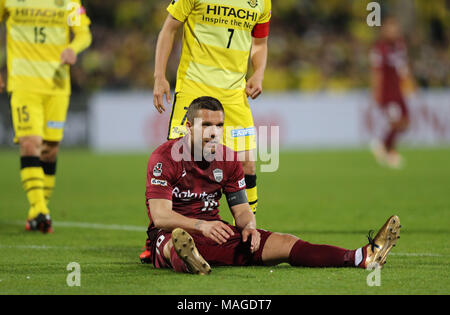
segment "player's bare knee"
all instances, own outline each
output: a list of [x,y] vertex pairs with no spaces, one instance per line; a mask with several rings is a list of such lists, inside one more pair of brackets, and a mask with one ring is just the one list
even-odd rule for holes
[[289,248],[289,252],[290,251],[297,241],[301,239],[293,235],[289,234],[281,234],[283,238],[287,248]]
[[59,142],[52,142],[44,141],[42,147],[41,157],[42,161],[47,162],[55,162],[57,158],[59,151]]
[[19,139],[21,156],[39,156],[41,152],[42,144],[42,139],[39,137],[35,136],[32,136],[28,137],[23,137]]
[[266,242],[262,253],[262,257],[264,264],[268,266],[272,266],[277,265],[281,263],[288,262],[290,253],[293,247],[298,240],[300,240],[299,238],[293,235],[274,232],[269,237]]

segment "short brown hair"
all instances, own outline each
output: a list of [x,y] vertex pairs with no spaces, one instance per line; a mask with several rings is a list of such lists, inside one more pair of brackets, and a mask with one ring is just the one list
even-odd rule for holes
[[204,109],[214,111],[220,111],[224,112],[223,106],[222,105],[220,101],[215,98],[207,96],[203,96],[205,97],[200,97],[194,100],[190,105],[187,112],[187,116],[186,117],[189,122],[193,123],[198,111],[202,109]]

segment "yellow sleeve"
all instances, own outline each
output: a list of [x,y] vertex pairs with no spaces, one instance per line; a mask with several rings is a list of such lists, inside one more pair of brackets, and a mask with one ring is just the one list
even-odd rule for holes
[[79,54],[90,46],[92,42],[92,35],[88,26],[79,26],[81,27],[76,27],[72,28],[73,34],[74,32],[74,37],[72,41],[69,45],[69,47],[73,49],[76,54]]
[[75,21],[78,21],[71,26],[71,30],[75,36],[69,46],[71,48],[78,54],[84,50],[89,47],[92,42],[92,36],[91,32],[89,28],[91,22],[88,16],[87,16],[85,8],[81,4],[80,0],[73,1],[79,5],[74,8],[75,11],[71,14],[76,14]]
[[5,17],[5,4],[6,0],[0,0],[0,23],[3,22],[3,21]]
[[195,0],[173,0],[169,6],[168,6],[167,10],[173,17],[179,21],[184,23],[190,14],[193,9],[195,4]]
[[258,24],[263,24],[269,22],[271,18],[271,9],[272,11],[271,4],[271,0],[264,0],[264,11],[260,18],[258,22]]

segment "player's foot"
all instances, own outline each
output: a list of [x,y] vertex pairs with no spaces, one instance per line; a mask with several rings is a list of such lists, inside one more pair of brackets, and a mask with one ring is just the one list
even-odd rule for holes
[[41,213],[37,217],[33,218],[35,219],[27,220],[25,227],[26,231],[40,231],[45,234],[48,233],[53,233],[52,224],[51,219],[49,214],[45,215]]
[[151,264],[152,262],[151,256],[151,252],[146,249],[145,251],[141,253],[139,257],[142,264]]
[[394,215],[390,217],[387,221],[381,228],[376,235],[375,238],[372,238],[373,231],[370,231],[368,236],[369,244],[362,248],[363,254],[363,259],[359,266],[363,268],[367,268],[377,264],[376,267],[382,267],[386,263],[386,259],[388,255],[392,248],[396,245],[397,241],[400,237],[399,237],[401,226],[399,217]]
[[187,266],[191,273],[195,274],[206,275],[210,273],[211,269],[209,265],[205,260],[199,253],[195,245],[193,238],[185,231],[182,229],[178,228],[172,231],[172,241],[175,251],[178,255],[184,262]]
[[404,160],[402,156],[398,153],[395,151],[391,151],[387,153],[386,159],[386,163],[390,168],[395,169],[402,169],[404,166]]
[[381,141],[375,139],[371,142],[370,146],[372,153],[374,156],[379,165],[385,165],[387,162],[387,151],[384,145]]

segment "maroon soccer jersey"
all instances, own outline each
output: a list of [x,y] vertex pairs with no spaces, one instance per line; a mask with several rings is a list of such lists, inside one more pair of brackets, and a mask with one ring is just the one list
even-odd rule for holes
[[[221,220],[219,213],[219,202],[223,193],[232,193],[245,189],[245,178],[241,164],[237,159],[237,153],[220,144],[215,159],[210,162],[202,161],[196,162],[191,154],[183,154],[184,159],[180,159],[180,153],[187,150],[187,137],[168,141],[155,150],[149,159],[147,174],[146,197],[148,207],[148,199],[166,199],[172,201],[172,209],[183,216],[205,220]],[[151,221],[150,209],[147,210]]]
[[401,91],[401,72],[407,69],[408,60],[407,53],[407,49],[405,44],[401,39],[393,42],[385,40],[379,40],[371,52],[371,59],[372,67],[382,72],[382,85],[381,90],[382,106],[390,102],[398,102],[404,98]]

